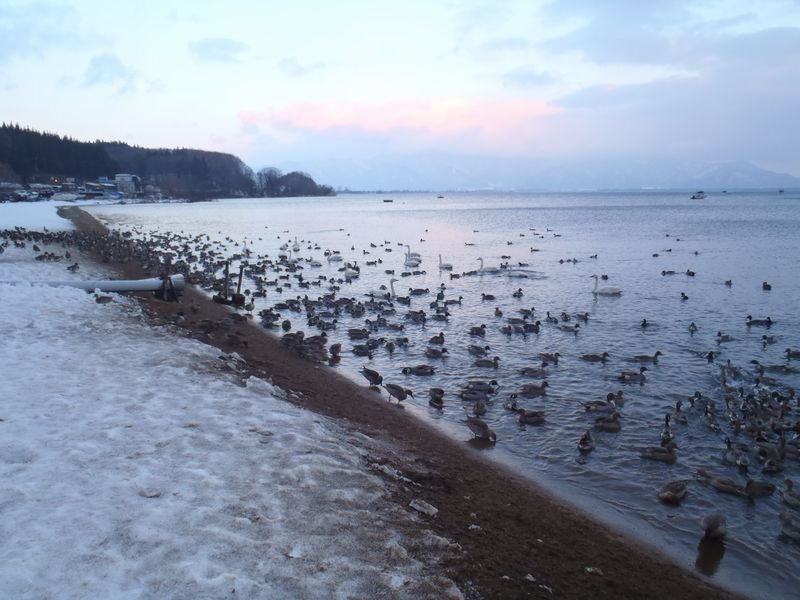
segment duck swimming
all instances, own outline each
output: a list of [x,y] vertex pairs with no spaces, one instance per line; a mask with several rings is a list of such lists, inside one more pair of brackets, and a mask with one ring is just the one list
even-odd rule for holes
[[657,351],[652,355],[637,355],[633,357],[633,360],[637,362],[648,363],[657,363],[658,357],[662,355],[661,351]]
[[578,442],[577,447],[581,454],[587,454],[591,452],[595,447],[595,442],[591,434],[591,430],[586,430],[588,431],[584,432]]
[[654,460],[667,463],[674,463],[677,459],[677,446],[672,440],[665,446],[651,446],[640,448],[640,457],[644,459]]
[[644,372],[648,370],[646,366],[641,366],[638,372],[624,371],[618,376],[618,380],[625,383],[644,383],[646,379]]
[[546,393],[546,389],[549,385],[548,381],[544,381],[540,384],[526,384],[522,386],[521,396],[530,397],[535,397],[544,396]]
[[674,480],[665,484],[660,491],[658,495],[661,501],[667,504],[677,505],[685,498],[688,492],[688,480]]
[[582,361],[583,360],[589,362],[601,362],[605,363],[609,356],[608,352],[604,352],[601,354],[585,354],[580,357]]
[[418,365],[411,367],[404,367],[401,372],[405,375],[411,374],[421,376],[427,376],[432,375],[436,372],[433,366],[422,364],[424,365]]

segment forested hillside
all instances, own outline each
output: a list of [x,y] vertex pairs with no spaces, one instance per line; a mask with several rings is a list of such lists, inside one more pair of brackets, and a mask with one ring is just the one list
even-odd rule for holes
[[326,186],[319,186],[307,174],[294,172],[284,175],[275,169],[264,170],[269,176],[256,177],[251,169],[237,157],[230,154],[191,149],[149,149],[118,142],[79,142],[68,137],[5,124],[0,125],[0,181],[28,184],[61,182],[69,176],[79,181],[94,181],[104,176],[112,180],[117,173],[137,174],[144,184],[159,187],[164,195],[199,199],[255,195],[274,196],[333,195],[333,190]]

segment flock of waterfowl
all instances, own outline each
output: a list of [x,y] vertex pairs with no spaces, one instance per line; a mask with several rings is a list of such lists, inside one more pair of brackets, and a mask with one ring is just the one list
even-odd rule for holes
[[[6,246],[32,244],[39,260],[70,260],[69,248],[93,252],[110,262],[136,261],[153,274],[182,272],[193,283],[219,295],[225,284],[221,276],[226,267],[245,276],[242,308],[268,328],[282,328],[284,345],[310,360],[336,365],[346,355],[351,366],[358,366],[368,385],[398,403],[423,396],[434,410],[443,410],[454,400],[474,438],[493,445],[499,437],[484,417],[488,412],[509,411],[523,428],[548,423],[553,408],[548,406],[549,374],[564,359],[606,365],[613,357],[605,350],[572,356],[555,351],[536,353],[530,365],[514,373],[503,372],[502,341],[485,342],[489,331],[494,340],[535,337],[547,328],[576,336],[591,329],[590,313],[549,312],[525,304],[525,295],[537,276],[527,263],[505,255],[498,266],[487,266],[481,257],[478,268],[459,273],[438,254],[437,268],[443,281],[435,289],[408,286],[406,293],[395,290],[397,282],[424,274],[425,258],[403,242],[377,241],[364,248],[325,249],[309,240],[286,240],[286,232],[280,232],[281,245],[275,257],[255,252],[258,241],[240,242],[221,235],[146,232],[139,229],[105,236],[74,232],[33,232],[19,228],[0,232],[0,253]],[[676,505],[686,500],[692,485],[706,485],[720,493],[753,500],[776,492],[774,480],[800,460],[800,400],[783,379],[799,372],[791,361],[800,359],[800,349],[786,348],[784,363],[764,364],[755,359],[745,366],[719,360],[719,349],[734,338],[719,330],[712,349],[701,357],[717,367],[715,389],[704,392],[698,391],[676,401],[673,411],[659,416],[663,425],[653,436],[655,444],[639,448],[640,458],[670,464],[679,461],[686,432],[700,428],[721,441],[718,465],[698,468],[693,479],[667,480],[657,495],[662,502]],[[586,460],[599,444],[598,434],[619,434],[624,429],[625,392],[613,388],[604,399],[583,399],[587,419],[585,431],[573,442],[578,460]],[[460,389],[448,391],[420,383],[437,373],[437,362],[448,361],[448,342],[470,338],[459,351],[473,362],[464,366],[464,381]],[[458,280],[477,276],[514,279],[514,314],[506,314],[496,302],[501,293],[488,289],[473,298]],[[615,386],[644,385],[664,354],[660,350],[624,357],[639,367],[617,371]],[[782,498],[787,510],[779,514],[783,536],[800,542],[800,497],[791,478],[783,480]],[[742,330],[763,329],[758,348],[770,346],[785,337],[773,335],[781,326],[770,317],[756,318],[742,317]],[[705,535],[718,538],[727,532],[724,514],[712,514],[702,519]],[[585,290],[596,299],[621,296],[623,289],[599,284],[608,277],[593,274],[594,286]],[[350,293],[351,285],[365,274],[373,281],[383,278],[389,283],[366,293]],[[455,315],[465,304],[485,310],[485,322],[465,323]],[[390,358],[383,364],[392,366],[395,353],[401,353],[404,363],[382,373],[368,364],[379,355]],[[684,325],[686,337],[697,335],[699,327],[693,322]],[[63,255],[38,246],[57,244],[65,249]],[[522,407],[523,399],[540,400],[536,407]],[[516,385],[521,377],[539,380]],[[651,326],[647,319],[641,319],[641,329]],[[499,393],[514,387],[497,403]],[[513,384],[500,385],[504,377]],[[533,230],[533,239],[544,235]],[[484,371],[490,376],[474,377]]]

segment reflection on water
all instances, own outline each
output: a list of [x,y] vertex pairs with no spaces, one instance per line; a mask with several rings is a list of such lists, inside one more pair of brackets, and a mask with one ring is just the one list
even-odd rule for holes
[[700,541],[697,548],[697,556],[695,562],[696,569],[701,573],[709,577],[715,575],[725,554],[725,545],[724,540],[707,537],[704,536]]
[[[340,369],[365,385],[357,370],[365,364],[381,373],[384,381],[414,390],[407,400],[417,414],[471,439],[463,418],[476,402],[459,396],[468,380],[497,380],[497,390],[486,399],[483,418],[499,438],[493,454],[522,472],[550,482],[587,509],[649,537],[690,568],[701,531],[698,517],[711,510],[723,512],[728,520],[727,552],[699,551],[697,570],[745,592],[787,594],[799,583],[793,567],[799,552],[778,542],[780,493],[749,503],[745,497],[722,494],[694,478],[698,466],[743,486],[748,476],[782,486],[784,477],[798,477],[798,463],[787,456],[783,472],[763,473],[756,436],[730,419],[754,420],[757,416],[726,407],[725,396],[786,390],[800,383],[797,367],[786,359],[785,348],[800,348],[800,235],[800,199],[784,195],[717,195],[698,202],[683,195],[650,194],[496,195],[463,194],[437,200],[433,195],[406,194],[389,204],[370,194],[329,199],[242,200],[186,205],[103,207],[92,211],[117,228],[142,232],[182,232],[183,236],[209,235],[203,243],[231,257],[245,246],[265,265],[266,298],[256,300],[255,312],[293,298],[349,297],[362,304],[363,314],[331,311],[329,341],[343,344]],[[623,389],[618,433],[593,430],[595,450],[581,457],[575,445],[601,413],[588,412],[583,405]],[[659,446],[666,414],[673,415],[670,432],[679,448],[674,464],[640,458],[641,446]],[[778,445],[776,418],[788,426],[799,420],[795,401],[784,415],[759,414],[764,444]],[[658,492],[668,480],[690,479],[689,495],[677,508],[659,503]],[[518,413],[503,408],[511,393],[517,393],[520,408],[545,412],[543,425],[520,425]],[[376,326],[369,336],[376,343],[367,358],[352,351],[365,340],[349,340],[348,328],[365,328],[367,319]],[[725,437],[752,463],[748,475],[724,463]],[[408,296],[410,305],[369,303],[368,291],[387,293],[392,278],[397,296]],[[296,329],[320,333],[306,323],[307,309],[278,311]],[[499,357],[497,366],[478,366],[469,346],[489,347],[487,358]],[[594,296],[595,274],[609,276],[598,284],[622,289],[622,296]],[[643,363],[647,367],[644,383],[619,381],[621,371],[637,372]],[[444,389],[442,410],[427,406],[431,386]],[[296,272],[273,270],[282,253],[297,261]],[[404,375],[401,369],[423,364],[434,367],[432,376]],[[773,327],[746,326],[746,315],[774,320]],[[548,381],[544,395],[525,395],[525,386]],[[359,268],[358,278],[346,279],[339,270],[347,262]],[[425,356],[428,347],[447,348],[444,359]],[[342,262],[327,262],[324,250],[340,252]],[[425,322],[408,319],[409,311],[426,311]],[[580,357],[605,352],[608,360],[589,361]],[[656,363],[633,359],[658,352]],[[540,354],[557,352],[561,359],[543,361]],[[442,332],[444,344],[428,344],[431,337]],[[417,266],[407,260],[408,251],[420,254]],[[454,270],[439,269],[439,254]],[[692,406],[689,399],[698,390],[702,398]],[[542,322],[537,333],[527,325]]]

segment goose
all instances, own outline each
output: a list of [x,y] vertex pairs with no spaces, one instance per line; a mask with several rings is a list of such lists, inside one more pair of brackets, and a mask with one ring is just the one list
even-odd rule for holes
[[718,539],[725,537],[727,530],[727,522],[725,516],[720,513],[713,513],[704,516],[701,521],[701,525],[703,529],[705,538]]
[[522,386],[521,396],[529,397],[537,397],[546,395],[546,389],[549,385],[547,381],[544,381],[540,384],[526,384]]
[[774,322],[772,320],[769,316],[765,319],[753,319],[751,315],[747,315],[746,319],[746,323],[748,327],[753,326],[762,326],[767,328],[771,327]]
[[640,383],[644,383],[646,379],[644,372],[648,370],[646,366],[641,366],[638,372],[624,371],[618,376],[618,380],[625,383],[632,383],[636,382]]
[[662,355],[662,352],[657,351],[652,355],[636,355],[631,359],[636,362],[646,363],[650,363],[654,364],[658,362],[658,357]]
[[366,367],[362,367],[360,374],[366,378],[370,384],[371,387],[375,387],[381,385],[383,380],[382,376],[376,371],[372,369]]
[[677,459],[677,446],[674,441],[670,441],[666,446],[651,446],[640,448],[640,457],[644,459],[654,460],[667,463],[674,463]]
[[800,508],[800,493],[794,491],[794,481],[788,478],[784,480],[784,488],[782,496],[784,503],[793,508]]
[[622,289],[615,287],[606,287],[598,288],[599,278],[601,278],[597,275],[590,276],[595,279],[595,284],[592,293],[596,296],[618,296],[622,294]]
[[440,254],[438,255],[439,261],[439,269],[442,270],[448,270],[448,271],[453,269],[453,265],[449,263],[443,263],[442,260],[442,255]]
[[492,359],[482,358],[477,359],[473,362],[473,366],[480,367],[486,367],[498,369],[500,358],[496,356]]
[[667,504],[677,505],[686,497],[688,490],[688,480],[674,480],[665,484],[660,491],[658,495],[661,501]]
[[403,401],[409,396],[413,397],[413,393],[411,389],[404,388],[400,385],[388,383],[389,384],[383,384],[384,389],[389,393],[390,397],[394,397],[398,400],[398,404]]
[[537,355],[542,360],[547,362],[551,362],[557,365],[561,356],[559,352],[550,353],[544,352]]
[[465,422],[475,438],[488,441],[495,444],[497,438],[495,432],[489,427],[487,423],[478,417],[467,415]]
[[583,360],[589,362],[601,362],[605,363],[609,356],[609,352],[604,352],[601,354],[585,354],[580,357],[582,361]]
[[581,454],[587,454],[591,452],[595,447],[595,442],[591,434],[591,430],[586,430],[588,431],[584,432],[578,442],[577,447]]
[[427,376],[432,375],[436,372],[433,366],[423,364],[410,367],[404,367],[401,372],[405,375],[411,374],[421,376]]

